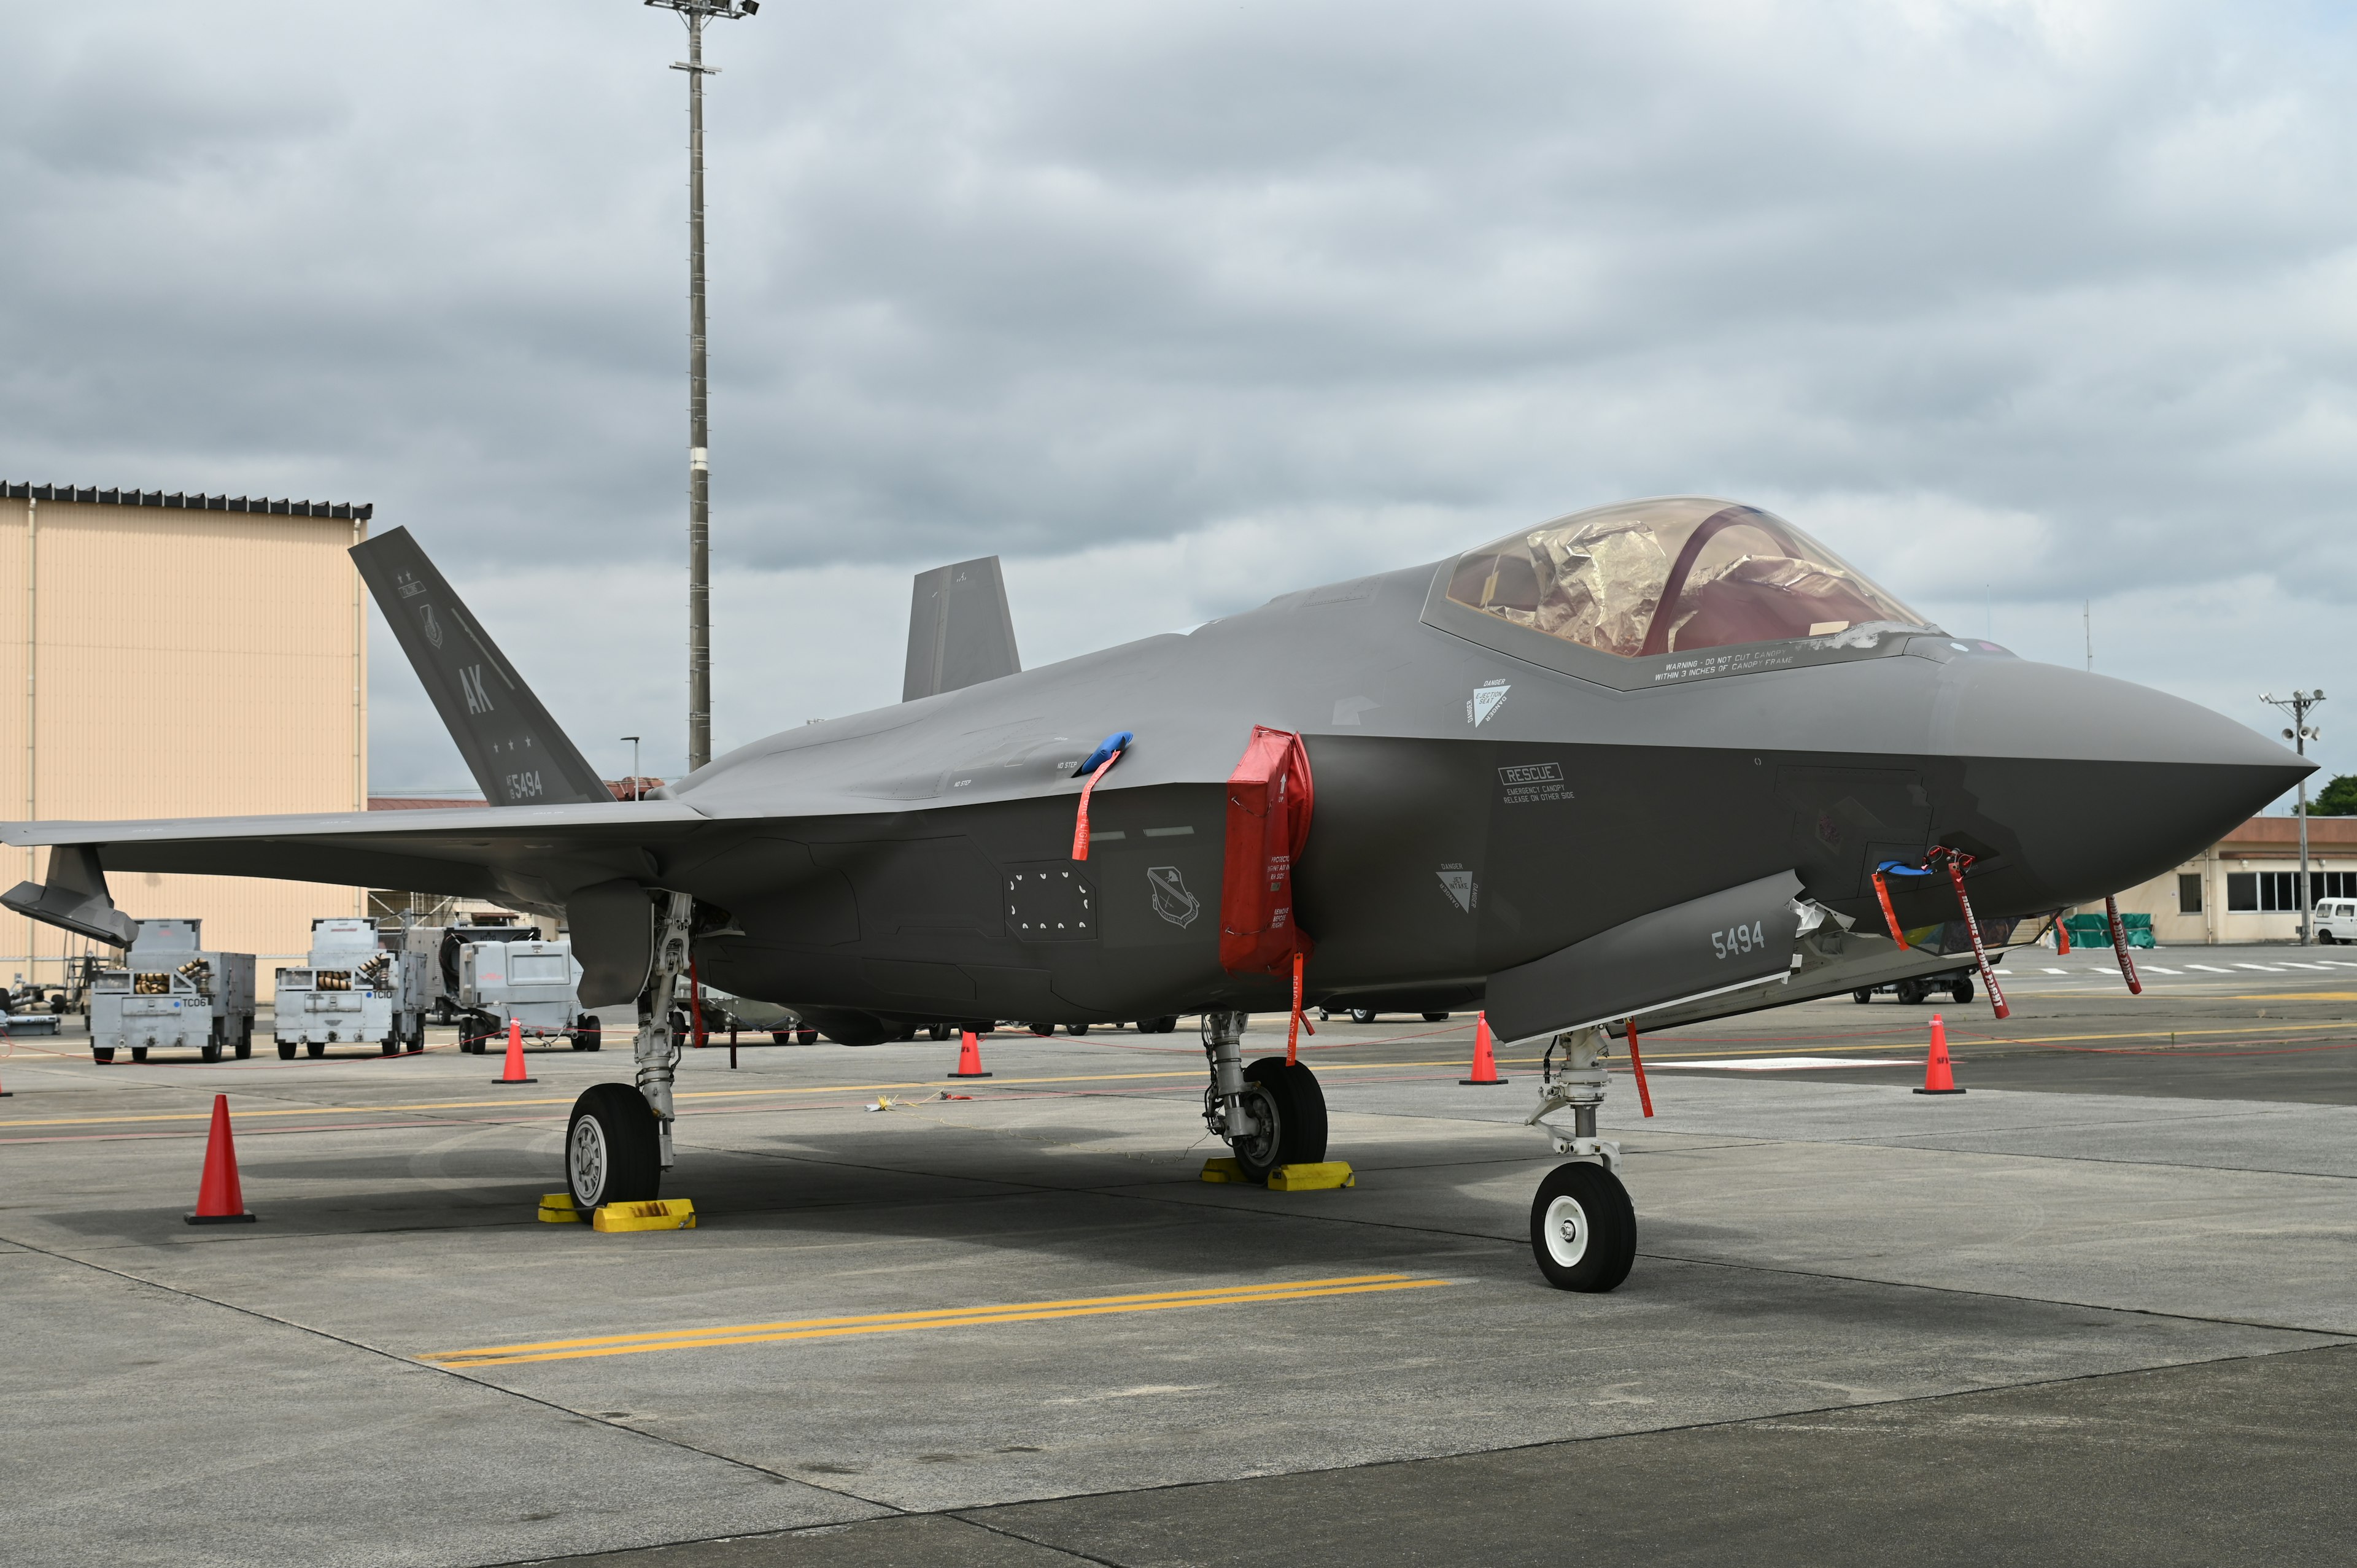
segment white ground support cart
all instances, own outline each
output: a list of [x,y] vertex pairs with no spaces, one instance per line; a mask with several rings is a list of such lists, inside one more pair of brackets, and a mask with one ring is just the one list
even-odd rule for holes
[[208,1062],[217,1061],[231,1048],[240,1059],[251,1055],[254,1006],[254,955],[202,950],[199,919],[145,919],[122,967],[102,969],[93,979],[91,999],[91,1037],[93,1060],[111,1063],[118,1050],[128,1049],[134,1061],[145,1061],[153,1049],[194,1049]]
[[477,1054],[500,1049],[511,1021],[520,1025],[523,1038],[544,1042],[565,1036],[575,1050],[595,1051],[601,1047],[600,1025],[595,1015],[580,1011],[576,985],[582,971],[573,959],[569,940],[469,941],[458,949],[458,1004],[466,1015],[462,1022],[462,1048]]
[[307,967],[277,969],[274,1034],[280,1059],[292,1060],[299,1047],[314,1059],[323,1057],[328,1045],[350,1042],[371,1044],[386,1056],[423,1049],[425,977],[429,959],[403,950],[403,932],[380,932],[372,921],[359,918],[315,918]]

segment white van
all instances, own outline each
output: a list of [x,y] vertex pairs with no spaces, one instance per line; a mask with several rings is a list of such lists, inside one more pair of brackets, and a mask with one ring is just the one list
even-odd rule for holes
[[2319,944],[2357,942],[2357,899],[2328,898],[2317,902],[2312,910],[2314,940]]

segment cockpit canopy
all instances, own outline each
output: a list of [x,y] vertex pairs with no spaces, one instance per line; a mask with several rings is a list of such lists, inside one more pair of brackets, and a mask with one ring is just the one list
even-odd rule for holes
[[1598,651],[1630,658],[1734,645],[1894,629],[1933,629],[1930,622],[1792,525],[1760,509],[1705,498],[1665,498],[1599,507],[1516,533],[1460,557],[1452,574],[1447,597],[1461,606]]

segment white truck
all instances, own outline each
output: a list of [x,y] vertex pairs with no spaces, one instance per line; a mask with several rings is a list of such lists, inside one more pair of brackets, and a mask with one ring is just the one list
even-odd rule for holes
[[274,1031],[280,1059],[292,1060],[299,1047],[314,1059],[322,1058],[329,1045],[350,1042],[371,1044],[386,1056],[424,1049],[425,996],[429,957],[406,950],[404,932],[381,932],[372,921],[359,918],[316,918],[307,967],[277,969]]
[[128,1050],[134,1061],[145,1061],[154,1049],[195,1049],[205,1062],[217,1062],[229,1048],[241,1059],[251,1056],[254,1007],[254,955],[203,950],[199,918],[145,919],[122,967],[99,969],[91,983],[90,1021],[92,1057],[97,1063],[112,1063],[118,1050]]
[[501,1049],[511,1021],[519,1026],[523,1038],[543,1042],[565,1036],[575,1050],[597,1051],[601,1046],[599,1020],[578,1008],[576,983],[581,972],[566,940],[467,941],[457,949],[457,1002],[463,1013],[461,1048],[479,1054]]

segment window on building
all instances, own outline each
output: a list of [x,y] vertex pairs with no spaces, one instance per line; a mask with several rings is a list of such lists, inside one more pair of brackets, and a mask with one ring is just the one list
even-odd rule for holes
[[2179,912],[2186,914],[2198,914],[2202,912],[2202,877],[2198,874],[2179,874],[2178,877],[2178,898]]
[[2229,912],[2246,912],[2258,910],[2257,873],[2238,872],[2227,874],[2227,908]]
[[2311,887],[2311,908],[2326,898],[2341,898],[2357,897],[2357,872],[2319,872],[2310,873]]
[[2263,912],[2295,912],[2298,909],[2298,874],[2294,872],[2266,872],[2258,874],[2260,908]]

